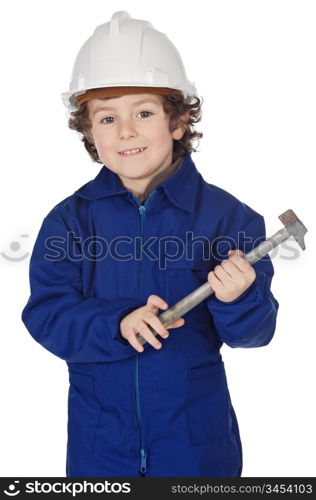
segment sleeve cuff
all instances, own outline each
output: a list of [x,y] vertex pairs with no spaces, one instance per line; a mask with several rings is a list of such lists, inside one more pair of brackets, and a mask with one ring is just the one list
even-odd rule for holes
[[105,322],[108,324],[110,333],[113,339],[123,346],[127,346],[134,350],[134,349],[127,340],[122,337],[120,330],[120,323],[123,318],[128,314],[134,310],[144,305],[144,303],[134,299],[129,299],[121,298],[113,301],[110,308],[107,308],[105,312]]
[[217,298],[214,292],[209,299],[210,306],[223,307],[232,306],[236,304],[248,304],[262,301],[263,297],[263,293],[265,288],[266,276],[262,271],[256,271],[256,278],[254,281],[242,294],[232,301],[228,302],[223,301]]

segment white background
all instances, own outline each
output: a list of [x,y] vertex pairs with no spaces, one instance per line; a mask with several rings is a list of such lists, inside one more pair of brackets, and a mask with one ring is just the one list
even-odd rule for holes
[[[229,191],[265,217],[268,236],[282,227],[277,215],[292,207],[308,229],[305,252],[299,251],[296,260],[285,260],[289,253],[280,251],[273,259],[275,274],[272,291],[280,304],[276,333],[271,343],[264,348],[242,349],[222,348],[231,396],[238,418],[243,445],[244,459],[243,476],[315,476],[315,366],[316,337],[315,320],[315,179],[316,77],[315,73],[316,17],[315,2],[306,0],[164,1],[105,2],[101,0],[56,2],[28,1],[5,2],[0,19],[1,52],[1,220],[0,251],[10,257],[20,257],[31,251],[43,218],[53,206],[98,174],[101,166],[91,161],[76,133],[67,128],[67,116],[60,97],[60,93],[68,89],[73,62],[81,46],[99,24],[109,21],[115,10],[126,10],[135,18],[149,20],[155,28],[167,34],[182,55],[188,78],[195,83],[204,101],[203,118],[196,128],[205,134],[192,159],[206,180]],[[0,254],[1,292],[1,467],[0,476],[65,476],[68,374],[66,363],[50,353],[32,339],[19,317],[29,296],[28,272],[29,256],[15,263]],[[21,248],[11,249],[12,242],[17,242]]]

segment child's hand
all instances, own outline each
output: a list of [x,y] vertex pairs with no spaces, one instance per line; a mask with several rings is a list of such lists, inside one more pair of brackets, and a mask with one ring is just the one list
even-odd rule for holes
[[242,258],[243,252],[239,250],[229,250],[229,258],[223,261],[221,265],[217,265],[214,270],[208,273],[208,282],[212,287],[218,299],[225,302],[230,302],[238,297],[252,284],[256,277],[256,272],[249,262]]
[[[162,325],[161,321],[157,318],[158,309],[167,309],[168,306],[166,302],[157,295],[150,295],[147,300],[147,304],[133,311],[122,319],[120,323],[120,328],[121,334],[139,353],[144,351],[143,347],[136,338],[136,334],[139,333],[156,349],[160,349],[162,345],[155,335],[154,336],[148,327],[149,325],[164,338],[168,338],[169,334],[168,330]],[[170,328],[176,328],[182,326],[185,322],[184,318],[179,318],[167,327]]]

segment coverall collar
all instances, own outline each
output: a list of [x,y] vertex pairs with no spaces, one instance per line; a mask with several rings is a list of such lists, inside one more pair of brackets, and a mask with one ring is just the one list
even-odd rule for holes
[[[173,204],[180,208],[188,211],[192,214],[194,205],[196,191],[198,183],[199,174],[189,152],[186,152],[182,167],[178,169],[175,173],[161,183],[157,185],[155,189],[162,188],[169,199]],[[129,192],[122,184],[117,174],[113,172],[104,164],[95,178],[77,190],[74,194],[83,198],[93,200],[116,195],[125,194]]]

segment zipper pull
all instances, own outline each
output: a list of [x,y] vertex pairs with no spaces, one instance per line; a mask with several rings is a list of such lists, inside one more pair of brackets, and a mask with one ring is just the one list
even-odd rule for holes
[[145,206],[144,205],[140,205],[139,208],[139,213],[142,214],[145,212]]
[[145,452],[144,449],[141,449],[141,463],[140,470],[142,473],[146,473],[147,468],[146,467],[146,463],[147,457]]

